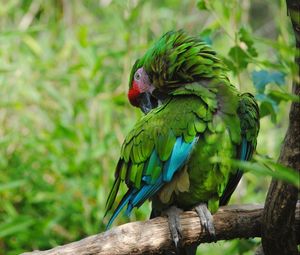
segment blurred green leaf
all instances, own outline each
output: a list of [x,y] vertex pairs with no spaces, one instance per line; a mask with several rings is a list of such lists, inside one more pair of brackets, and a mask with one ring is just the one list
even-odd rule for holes
[[2,238],[6,236],[13,235],[17,233],[21,232],[27,229],[34,224],[34,219],[24,216],[19,216],[19,217],[0,223],[0,238]]
[[23,37],[23,41],[35,55],[40,56],[41,56],[42,52],[42,49],[38,42],[32,37],[28,35],[26,35]]
[[237,71],[240,70],[244,69],[248,66],[250,59],[248,56],[241,47],[237,46],[235,46],[231,48],[228,54],[232,60],[234,64],[235,68],[235,72],[239,72]]
[[208,9],[207,5],[206,0],[198,0],[197,2],[197,6],[199,10],[208,10]]
[[88,38],[87,40],[88,32],[88,28],[85,26],[81,26],[79,29],[78,33],[78,37],[80,45],[83,47],[87,47],[88,45]]
[[260,105],[260,118],[262,118],[268,115],[272,116],[271,117],[272,122],[275,123],[276,121],[278,110],[278,103],[266,94],[258,94],[254,97],[258,100],[257,101],[261,102]]
[[12,189],[24,186],[25,184],[26,186],[26,180],[15,180],[17,181],[13,181],[8,183],[5,183],[1,184],[0,182],[0,192],[5,191],[9,189]]
[[277,101],[278,103],[283,100],[283,101],[287,101],[300,102],[300,98],[297,95],[289,93],[283,91],[275,90],[270,90],[268,94],[270,98]]
[[276,179],[285,181],[290,183],[294,185],[298,188],[300,187],[300,179],[299,172],[294,169],[284,166],[281,164],[277,163],[270,159],[263,157],[256,156],[255,158],[254,158],[256,162],[236,161],[231,161],[234,166],[253,174],[260,176],[270,176]]
[[204,29],[203,31],[201,31],[200,35],[201,39],[207,43],[207,44],[212,45],[212,40],[211,36],[213,32],[214,31],[210,28],[208,28]]
[[245,43],[247,46],[247,50],[252,57],[257,57],[258,55],[257,51],[254,46],[254,41],[253,36],[249,33],[251,32],[247,31],[245,27],[242,27],[239,31],[239,37],[240,41]]
[[300,186],[300,179],[299,172],[294,169],[285,166],[279,163],[275,162],[271,159],[266,157],[255,155],[252,162],[248,161],[244,161],[236,160],[228,158],[222,158],[218,156],[215,156],[210,159],[211,162],[217,163],[222,162],[225,164],[231,164],[234,168],[238,168],[244,171],[249,172],[255,175],[260,176],[269,176],[281,180],[286,181],[294,185],[299,188]]

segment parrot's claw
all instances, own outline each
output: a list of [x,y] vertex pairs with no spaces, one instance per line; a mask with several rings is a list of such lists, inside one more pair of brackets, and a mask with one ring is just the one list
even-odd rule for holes
[[164,212],[168,217],[169,228],[171,233],[171,236],[176,248],[178,248],[180,244],[180,241],[182,237],[182,229],[180,221],[180,213],[184,212],[183,211],[175,206],[172,206]]
[[202,227],[204,227],[209,233],[212,238],[215,238],[216,234],[215,235],[215,230],[213,222],[213,218],[205,203],[202,203],[195,207],[195,209],[200,219],[201,228]]

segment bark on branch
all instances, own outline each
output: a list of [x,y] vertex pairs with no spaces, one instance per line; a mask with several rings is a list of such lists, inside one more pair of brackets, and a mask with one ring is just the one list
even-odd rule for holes
[[[92,236],[86,238],[76,242],[54,248],[50,250],[25,253],[22,255],[95,255],[148,254],[158,254],[165,250],[170,250],[174,249],[169,230],[167,219],[163,217],[159,217],[154,219],[141,222],[128,223],[105,232]],[[226,240],[238,238],[261,237],[261,229],[263,205],[240,205],[238,206],[229,206],[221,207],[213,217],[216,233],[216,240],[212,240],[208,233],[201,226],[197,214],[193,211],[188,211],[181,214],[181,223],[183,230],[183,244],[211,242],[219,240]],[[296,228],[300,238],[300,201],[296,209]]]
[[[293,234],[294,222],[294,216],[298,190],[293,185],[277,180],[272,180],[266,200],[264,213],[263,215],[262,238],[262,243],[265,255],[298,255],[296,242],[296,238]],[[278,161],[284,165],[293,168],[299,172],[300,168],[300,103],[292,102],[289,118],[289,126],[284,141]],[[295,58],[295,62],[299,73],[299,68],[300,58],[299,54],[300,50],[300,0],[286,0],[287,4],[288,14],[290,15],[296,40],[297,54]],[[293,82],[293,92],[300,97],[300,88],[299,75],[296,75]]]

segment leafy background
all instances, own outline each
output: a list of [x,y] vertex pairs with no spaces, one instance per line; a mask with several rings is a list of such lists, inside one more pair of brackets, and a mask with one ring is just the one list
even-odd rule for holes
[[[168,30],[183,28],[192,34],[200,35],[218,51],[230,69],[231,80],[240,90],[253,92],[260,104],[262,116],[257,152],[277,159],[287,125],[289,102],[295,98],[289,94],[292,76],[296,73],[293,63],[293,39],[284,0],[260,0],[197,1],[163,0],[159,1],[127,0],[88,0],[84,1],[52,0],[7,0],[1,1],[0,16],[0,211],[0,254],[15,254],[34,249],[46,249],[83,238],[104,230],[107,219],[103,219],[105,200],[113,181],[113,174],[122,141],[141,114],[137,109],[133,109],[127,101],[128,77],[132,63],[148,48],[152,41]],[[263,203],[269,183],[270,177],[247,173],[231,200],[231,203]],[[259,239],[227,241],[201,245],[198,250],[200,254],[252,254],[259,243]],[[134,212],[130,220],[144,220],[149,216],[149,203]],[[130,219],[119,217],[115,224],[122,224]]]

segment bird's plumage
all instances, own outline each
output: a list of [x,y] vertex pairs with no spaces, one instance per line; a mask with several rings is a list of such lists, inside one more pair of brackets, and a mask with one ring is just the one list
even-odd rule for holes
[[184,209],[189,209],[201,202],[208,203],[210,210],[215,211],[219,205],[227,204],[243,173],[237,169],[233,169],[228,161],[216,163],[210,159],[215,157],[247,160],[251,158],[256,146],[256,139],[259,127],[259,116],[257,104],[250,93],[240,94],[230,82],[226,75],[226,67],[211,48],[199,39],[188,35],[182,31],[167,33],[135,63],[130,76],[130,89],[135,72],[143,66],[154,89],[152,95],[162,103],[139,120],[131,131],[126,137],[121,150],[121,156],[116,168],[114,184],[107,201],[107,211],[113,207],[120,185],[127,184],[128,190],[116,208],[108,224],[108,227],[126,205],[128,215],[134,207],[139,207],[146,199],[151,199],[153,203],[153,215],[157,215],[172,204]]

